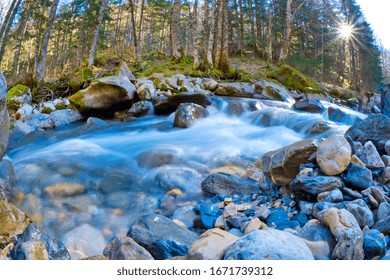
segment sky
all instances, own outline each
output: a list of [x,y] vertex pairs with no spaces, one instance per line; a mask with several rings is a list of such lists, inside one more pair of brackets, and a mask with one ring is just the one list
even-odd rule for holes
[[365,16],[367,21],[371,26],[377,38],[380,39],[383,45],[386,49],[390,50],[390,13],[389,15],[390,7],[390,0],[355,0],[360,6]]

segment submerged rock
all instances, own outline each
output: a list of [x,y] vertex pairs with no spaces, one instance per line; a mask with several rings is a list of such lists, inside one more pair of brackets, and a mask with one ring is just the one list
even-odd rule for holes
[[131,225],[127,235],[135,240],[139,244],[148,250],[155,259],[166,259],[178,256],[186,256],[189,248],[194,241],[198,238],[196,233],[188,230],[184,229],[166,217],[159,215],[144,215],[136,219]]
[[176,127],[187,128],[193,124],[198,119],[206,117],[208,115],[204,108],[201,106],[196,104],[190,103],[182,103],[184,104],[180,104],[176,111],[173,126]]
[[327,175],[332,176],[340,174],[346,170],[350,163],[352,151],[351,147],[348,142],[343,136],[339,135],[332,135],[318,145],[316,159],[322,171]]
[[318,142],[314,139],[306,139],[297,142],[288,146],[280,148],[280,149],[266,153],[262,158],[262,163],[264,175],[270,180],[277,185],[282,186],[286,186],[292,182],[299,173],[299,168],[301,164],[309,163],[312,159],[313,153],[317,151]]
[[84,224],[64,234],[63,241],[71,256],[72,260],[76,260],[88,257],[96,256],[101,255],[106,245],[106,243],[103,234],[97,229],[93,227],[88,224]]
[[313,256],[309,248],[302,239],[289,233],[283,231],[270,229],[253,231],[239,239],[229,247],[227,249],[223,260],[302,260],[314,260]]

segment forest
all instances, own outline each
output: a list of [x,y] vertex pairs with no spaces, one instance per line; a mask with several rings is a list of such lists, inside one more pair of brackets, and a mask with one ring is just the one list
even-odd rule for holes
[[177,63],[193,64],[193,71],[186,73],[195,76],[205,76],[214,68],[219,77],[231,78],[236,70],[229,61],[232,57],[245,61],[264,61],[266,66],[288,64],[317,80],[363,92],[377,90],[379,85],[389,80],[389,53],[376,40],[370,27],[355,0],[214,0],[210,1],[186,0],[53,0],[3,0],[0,4],[1,39],[0,54],[1,69],[15,83],[34,80],[40,83],[44,80],[66,78],[68,74],[77,71],[105,69],[110,65],[125,60],[136,74],[157,63],[159,59],[172,59]]

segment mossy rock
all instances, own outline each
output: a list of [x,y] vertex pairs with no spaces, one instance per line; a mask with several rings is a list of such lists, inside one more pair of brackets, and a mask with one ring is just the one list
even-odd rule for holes
[[54,111],[53,110],[53,109],[48,107],[44,107],[42,110],[42,113],[45,114],[49,114]]
[[29,94],[30,89],[29,88],[29,87],[19,84],[11,88],[8,92],[8,100],[12,100],[11,99],[16,96],[20,97],[26,94]]
[[323,93],[323,91],[318,84],[313,81],[302,73],[288,65],[282,65],[273,73],[272,77],[274,78],[284,85],[290,89],[293,89],[309,93]]

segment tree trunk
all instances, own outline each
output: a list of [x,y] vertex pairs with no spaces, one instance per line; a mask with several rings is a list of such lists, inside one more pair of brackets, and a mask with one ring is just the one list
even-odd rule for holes
[[11,16],[14,12],[16,3],[18,0],[13,0],[8,10],[6,15],[5,16],[3,23],[0,29],[0,40],[2,40],[3,36],[4,33],[7,26],[8,26],[8,22],[10,21]]
[[212,53],[214,42],[214,32],[215,20],[214,16],[216,12],[216,6],[217,0],[213,0],[212,3],[211,15],[212,15],[209,19],[210,24],[207,48],[205,51],[206,54],[205,59],[205,63],[204,63],[206,68],[213,68],[213,62]]
[[39,84],[41,84],[44,80],[44,74],[46,63],[48,46],[52,28],[55,20],[56,12],[59,2],[59,0],[54,0],[51,7],[49,17],[49,19],[47,23],[45,33],[43,39],[39,62],[36,71],[36,78]]
[[99,12],[98,20],[97,20],[94,32],[92,43],[90,50],[88,63],[88,67],[91,71],[93,66],[96,52],[98,39],[100,30],[102,25],[103,19],[107,5],[107,0],[102,0]]
[[223,15],[223,1],[225,0],[219,0],[218,5],[218,13],[216,19],[217,20],[216,25],[215,32],[216,40],[215,38],[214,57],[214,64],[218,69],[219,67],[221,55],[222,39],[222,32],[223,18],[222,13]]
[[207,48],[209,39],[209,0],[204,0],[204,22],[203,20],[204,28],[204,41],[203,43],[204,57],[206,57]]
[[222,40],[220,57],[219,66],[219,70],[226,74],[229,73],[229,69],[228,50],[228,0],[222,0],[222,12],[220,15],[222,19]]
[[[268,63],[272,63],[273,59],[273,14],[271,10],[271,5],[268,10],[268,53],[267,59]],[[272,5],[272,0],[271,3]]]
[[174,0],[173,8],[172,29],[171,27],[172,45],[172,55],[174,59],[178,62],[180,62],[182,58],[181,55],[180,28],[180,18],[181,4],[180,0]]
[[242,0],[238,0],[239,10],[239,40],[238,47],[241,55],[244,47],[244,26],[243,9],[243,5]]
[[141,39],[143,28],[143,19],[145,3],[145,0],[141,0],[140,4],[139,17],[139,27],[138,34],[136,42],[136,61],[138,64],[141,56]]
[[194,8],[193,17],[194,18],[193,25],[193,50],[194,64],[194,68],[195,70],[199,68],[200,62],[199,64],[198,47],[198,0],[195,0],[194,4]]
[[[5,21],[0,31],[0,39],[1,43],[0,52],[0,66],[2,61],[5,50],[5,47],[8,40],[9,32],[13,22],[18,9],[21,3],[21,0],[17,0],[17,2],[13,1],[11,5],[10,10],[12,9],[11,14],[7,14]],[[13,7],[12,4],[16,4]]]
[[284,37],[283,44],[280,50],[280,53],[278,61],[283,64],[286,60],[288,56],[291,42],[292,32],[293,17],[292,10],[292,0],[287,0],[286,9],[286,20],[285,24]]

